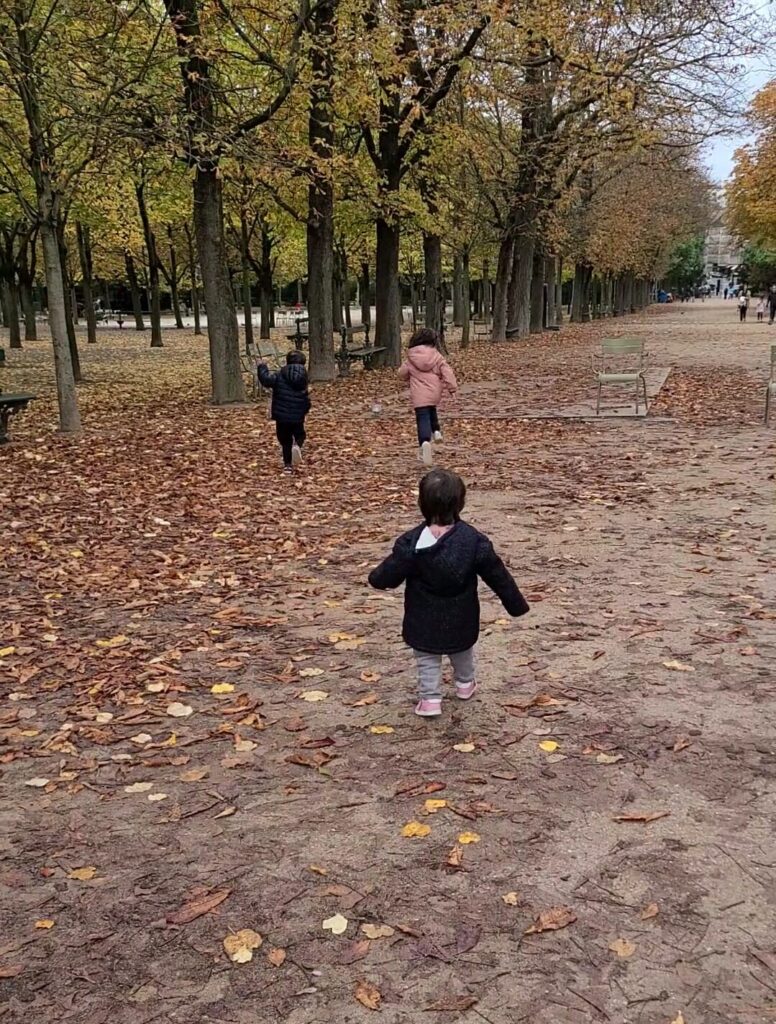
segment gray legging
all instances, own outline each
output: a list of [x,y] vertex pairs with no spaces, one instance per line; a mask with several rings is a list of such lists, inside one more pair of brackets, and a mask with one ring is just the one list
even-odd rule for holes
[[[437,700],[441,699],[442,655],[414,650],[417,666],[420,698],[425,700],[430,699]],[[474,647],[448,656],[453,667],[455,683],[462,686],[471,683],[475,677]]]

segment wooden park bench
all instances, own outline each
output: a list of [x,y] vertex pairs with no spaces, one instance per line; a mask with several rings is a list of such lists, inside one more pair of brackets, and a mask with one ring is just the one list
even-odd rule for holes
[[4,444],[9,442],[8,431],[8,423],[11,416],[17,414],[25,409],[31,400],[34,400],[36,396],[28,393],[6,393],[0,392],[0,444]]
[[643,339],[630,337],[602,339],[600,352],[592,354],[592,364],[598,387],[596,410],[596,415],[600,414],[602,390],[604,385],[626,386],[635,385],[635,408],[638,416],[640,396],[643,391],[644,407],[648,411],[647,387],[645,378],[646,364]]
[[[348,327],[343,325],[341,329],[341,344],[337,357],[341,376],[348,376],[351,362],[361,361],[365,369],[371,369],[382,364],[387,349],[383,346],[375,347],[370,342],[370,328],[369,324]],[[363,337],[364,344],[355,346],[351,343],[359,336]]]
[[491,330],[491,326],[489,321],[482,317],[474,317],[471,321],[474,338],[481,337],[488,337]]
[[769,423],[771,408],[771,402],[776,399],[776,344],[770,346],[770,374],[766,389],[765,404],[765,412],[764,419],[767,426]]
[[112,310],[101,310],[95,310],[95,319],[97,323],[103,322],[108,323],[112,321],[116,322],[119,328],[122,329],[126,318],[124,313],[122,311]]

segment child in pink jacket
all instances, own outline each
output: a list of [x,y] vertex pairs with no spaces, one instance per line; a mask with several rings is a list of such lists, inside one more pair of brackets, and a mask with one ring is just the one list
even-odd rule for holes
[[407,358],[398,370],[399,377],[403,380],[409,380],[411,403],[415,411],[421,462],[428,467],[434,462],[432,440],[442,441],[437,407],[445,390],[454,396],[458,385],[453,371],[438,349],[438,333],[428,327],[415,331],[410,340]]

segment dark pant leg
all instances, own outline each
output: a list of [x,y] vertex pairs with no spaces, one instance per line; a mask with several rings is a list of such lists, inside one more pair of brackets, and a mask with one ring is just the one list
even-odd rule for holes
[[430,416],[431,428],[433,432],[441,431],[440,423],[437,408],[433,405],[430,409]]
[[426,407],[420,407],[415,409],[418,438],[420,446],[426,441],[431,441],[432,437],[431,414],[432,407],[428,406]]
[[301,450],[305,442],[306,436],[304,421],[291,425],[293,440]]
[[294,425],[285,423],[277,422],[276,427],[277,438],[282,448],[283,460],[285,466],[290,466],[292,463],[292,455],[293,435]]

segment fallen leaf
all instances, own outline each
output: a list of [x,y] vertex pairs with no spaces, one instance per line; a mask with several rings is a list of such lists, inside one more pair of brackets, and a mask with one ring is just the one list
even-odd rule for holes
[[43,788],[49,784],[51,780],[47,778],[38,777],[29,780],[25,782],[26,786],[34,788]]
[[191,783],[201,781],[207,777],[209,773],[208,768],[196,768],[183,772],[179,777],[180,782]]
[[596,763],[610,765],[623,760],[623,755],[619,754],[614,755],[605,753],[599,753],[596,758]]
[[455,942],[456,954],[461,955],[472,950],[479,942],[481,935],[481,926],[476,925],[465,925],[456,933]]
[[683,1013],[680,1011],[675,1019],[670,1024],[685,1024],[685,1019],[684,1021]]
[[114,717],[113,713],[107,712],[99,712],[95,717],[95,722],[98,724],[106,724],[110,722]]
[[642,920],[648,920],[657,916],[659,912],[659,906],[655,903],[651,903],[642,910],[640,916]]
[[124,792],[129,793],[138,793],[147,792],[151,790],[154,784],[151,782],[137,782],[124,787]]
[[557,750],[559,745],[556,741],[552,740],[544,740],[539,742],[539,748],[544,751],[548,753],[552,753]]
[[356,637],[351,639],[340,640],[333,645],[336,651],[354,651],[367,642],[365,637]]
[[149,793],[147,800],[150,802],[160,802],[167,799],[168,795],[162,792],[155,793]]
[[372,1010],[379,1010],[381,999],[381,993],[374,985],[367,981],[359,981],[356,986],[354,994],[357,1001],[366,1007]]
[[448,855],[446,862],[447,867],[460,868],[462,863],[464,849],[460,845],[455,845]]
[[636,945],[626,939],[620,938],[609,944],[609,950],[617,954],[618,957],[625,958],[632,956],[636,949]]
[[253,951],[261,947],[263,940],[260,934],[251,929],[242,929],[236,933],[228,935],[223,941],[224,949],[232,962],[241,964],[249,962],[253,959]]
[[[14,964],[16,965],[0,966],[0,979],[8,979],[16,977],[21,974],[24,969],[24,965],[20,964]],[[0,655],[2,655],[1,650]]]
[[371,705],[379,702],[379,695],[374,692],[369,692],[361,698],[353,702],[349,706],[355,707],[359,707]]
[[84,881],[88,881],[94,878],[97,872],[97,868],[92,865],[72,870],[68,873],[68,877],[75,880]]
[[229,817],[236,813],[237,807],[229,805],[213,817],[213,820]]
[[672,752],[679,752],[685,749],[690,746],[692,741],[689,737],[685,736],[679,736],[675,742],[672,748]]
[[447,807],[447,801],[442,799],[426,799],[424,803],[424,809],[427,814],[434,814],[440,809]]
[[237,738],[233,748],[239,753],[249,753],[257,748],[257,744],[249,739],[243,739]]
[[464,742],[466,743],[454,744],[453,749],[459,752],[467,753],[472,752],[476,749],[474,743],[468,742]]
[[347,929],[349,920],[339,913],[323,921],[322,926],[323,930],[328,930],[335,935],[342,935]]
[[344,640],[356,639],[357,634],[339,631],[328,635],[328,638],[331,643],[335,643]]
[[211,688],[211,693],[216,695],[232,693],[236,687],[233,684],[225,682],[214,684]]
[[309,691],[305,691],[299,694],[299,698],[308,702],[319,702],[327,699],[329,693],[319,690],[311,690]]
[[377,939],[385,937],[390,937],[395,934],[395,929],[386,925],[378,925],[369,923],[361,924],[361,931],[370,939]]
[[187,924],[210,912],[220,905],[231,893],[231,889],[226,888],[213,891],[195,898],[185,903],[178,909],[167,914],[166,918],[167,924],[182,925]]
[[14,654],[16,649],[15,646],[7,646],[0,649],[0,659]]
[[520,896],[518,892],[513,891],[505,894],[501,896],[502,901],[509,906],[517,906]]
[[142,732],[129,738],[129,741],[139,746],[143,746],[151,742],[153,738],[150,734]]
[[395,731],[393,727],[389,725],[382,724],[380,725],[372,725],[369,730],[372,734],[380,735],[390,734]]
[[323,675],[325,670],[318,668],[309,667],[299,671],[299,676],[303,678],[308,678],[315,677]]
[[645,823],[649,823],[670,815],[671,811],[655,811],[657,812],[637,813],[628,813],[620,815],[614,817],[613,820],[619,822]]
[[455,997],[445,997],[435,1003],[430,1004],[424,1008],[426,1012],[462,1012],[468,1010],[478,1002],[477,998],[473,996],[464,995]]
[[172,717],[179,718],[188,717],[193,713],[193,709],[191,706],[183,704],[179,702],[173,702],[167,706],[166,711],[167,715]]
[[480,836],[477,832],[467,831],[466,832],[460,833],[457,840],[459,844],[464,845],[474,844],[480,842]]
[[35,929],[48,930],[52,929],[55,925],[55,921],[51,919],[43,919],[35,921]]
[[370,941],[366,939],[360,940],[353,940],[346,948],[339,960],[339,964],[347,966],[363,958],[368,954],[371,945]]
[[401,831],[401,835],[406,838],[411,838],[415,837],[420,838],[430,835],[431,829],[429,825],[415,821],[411,821],[404,826]]
[[368,683],[377,683],[382,677],[380,673],[375,671],[367,670],[361,673],[360,676],[361,681]]
[[111,638],[103,639],[99,639],[95,642],[97,646],[103,648],[112,649],[121,646],[127,642],[127,637],[123,635],[119,635]]
[[525,935],[536,934],[546,931],[552,931],[562,929],[576,921],[576,915],[571,908],[559,906],[540,913],[533,923],[524,933]]
[[146,684],[146,692],[156,693],[163,692],[166,688],[168,684],[163,681],[157,681]]
[[310,864],[308,870],[314,873],[323,876],[327,875],[328,873],[327,869],[315,864]]
[[695,672],[695,667],[677,660],[669,660],[662,663],[664,667],[670,670],[682,672]]
[[281,967],[285,961],[287,956],[286,950],[281,948],[271,948],[267,955],[267,958],[272,965],[277,968]]

